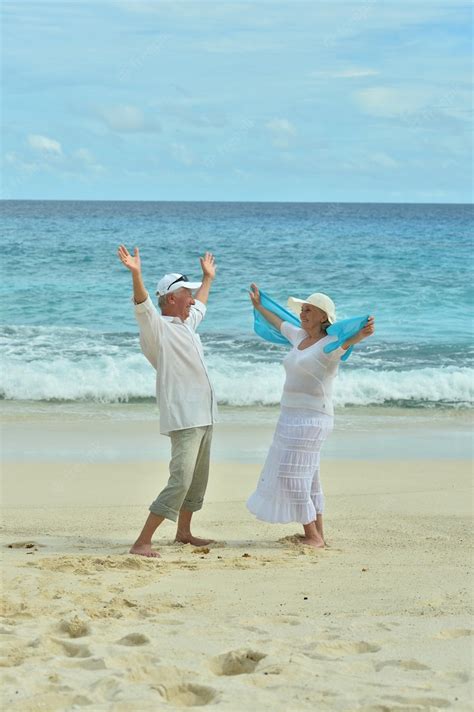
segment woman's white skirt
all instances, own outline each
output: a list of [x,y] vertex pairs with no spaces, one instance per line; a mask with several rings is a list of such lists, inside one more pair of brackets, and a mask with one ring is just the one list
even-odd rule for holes
[[269,451],[255,491],[248,499],[247,506],[250,512],[260,519],[268,522],[281,523],[297,522],[307,524],[315,520],[317,514],[322,514],[324,507],[324,497],[319,476],[320,452],[321,446],[333,428],[333,417],[319,412],[305,409],[282,407],[271,447]]

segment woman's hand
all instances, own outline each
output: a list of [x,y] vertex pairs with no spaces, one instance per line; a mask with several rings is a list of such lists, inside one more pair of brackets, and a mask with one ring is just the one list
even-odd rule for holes
[[356,336],[359,342],[370,336],[374,334],[375,328],[375,319],[373,316],[369,316],[367,323],[358,333]]
[[268,309],[262,306],[260,292],[256,284],[252,283],[250,287],[249,295],[252,302],[254,308],[276,329],[280,331],[282,322],[283,320],[274,313]]
[[141,274],[141,264],[139,252],[138,247],[135,247],[133,256],[129,253],[127,249],[124,245],[120,245],[118,249],[118,256],[123,264],[133,273]]
[[203,276],[208,278],[212,280],[215,278],[216,268],[215,263],[215,259],[212,253],[206,252],[204,256],[199,258],[200,260]]
[[347,340],[342,344],[342,348],[346,350],[350,347],[360,342],[373,334],[375,330],[375,325],[374,327],[375,320],[373,316],[369,316],[366,325],[357,333],[352,337]]
[[258,309],[259,308],[261,303],[259,290],[256,284],[252,283],[250,286],[250,290],[249,295],[251,300],[254,307],[254,308]]

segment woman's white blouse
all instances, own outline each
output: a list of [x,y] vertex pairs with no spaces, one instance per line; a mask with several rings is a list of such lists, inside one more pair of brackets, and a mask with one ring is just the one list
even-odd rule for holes
[[286,373],[286,379],[281,402],[281,406],[300,408],[306,408],[331,415],[334,413],[332,401],[332,388],[334,379],[337,374],[341,356],[346,352],[341,346],[328,354],[322,348],[338,338],[334,336],[327,336],[303,350],[298,350],[298,345],[307,337],[307,333],[302,329],[294,326],[287,322],[282,322],[280,331],[293,344],[293,348],[284,359],[283,363]]

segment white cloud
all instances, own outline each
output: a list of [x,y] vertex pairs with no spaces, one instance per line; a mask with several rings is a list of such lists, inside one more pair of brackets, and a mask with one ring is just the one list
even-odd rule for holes
[[345,69],[339,70],[315,71],[310,74],[310,78],[350,79],[356,79],[377,76],[381,73],[374,69],[358,67],[350,67]]
[[471,98],[469,92],[455,88],[443,87],[432,88],[417,86],[398,88],[379,86],[362,90],[354,94],[355,101],[363,112],[377,117],[396,118],[403,120],[409,127],[416,128],[425,127],[431,123],[449,119],[460,121],[470,121],[471,109]]
[[409,87],[410,88],[397,89],[389,87],[379,86],[365,89],[360,91],[355,94],[355,101],[364,112],[375,116],[386,117],[394,117],[409,114],[413,114],[421,110],[426,104],[429,99],[426,92],[419,88]]
[[386,152],[382,151],[371,153],[366,153],[358,150],[354,155],[350,156],[345,160],[340,163],[340,169],[361,175],[383,176],[387,176],[391,170],[399,168],[402,164]]
[[[86,148],[79,148],[71,153],[63,152],[58,142],[41,136],[30,135],[27,137],[29,146],[34,147],[37,152],[34,159],[30,159],[31,153],[26,157],[13,151],[7,152],[4,156],[5,163],[18,174],[24,174],[45,173],[64,177],[73,176],[86,178],[98,174],[104,173],[106,169],[98,162],[92,152]],[[59,156],[61,160],[51,160]]]
[[379,71],[371,69],[353,67],[337,72],[333,74],[334,78],[360,78],[379,75]]
[[128,105],[119,105],[111,107],[104,107],[99,110],[99,114],[110,130],[121,133],[157,132],[161,131],[161,127],[158,121],[153,117],[145,116],[142,110],[134,106]]
[[62,150],[61,145],[58,141],[44,136],[33,134],[27,136],[27,141],[30,147],[36,150],[47,154],[62,155]]
[[272,135],[273,145],[278,148],[287,148],[296,135],[297,133],[296,129],[288,119],[282,118],[274,118],[267,122],[266,127]]
[[24,161],[22,157],[15,152],[11,151],[6,153],[4,157],[5,163],[23,173],[32,174],[36,172],[39,168],[38,164]]

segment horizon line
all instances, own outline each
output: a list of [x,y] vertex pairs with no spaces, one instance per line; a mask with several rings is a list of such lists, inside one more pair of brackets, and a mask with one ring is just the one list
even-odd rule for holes
[[0,203],[15,202],[53,202],[74,203],[78,202],[91,203],[181,203],[208,204],[236,204],[301,205],[326,205],[330,204],[347,205],[408,205],[473,206],[474,202],[446,202],[382,201],[336,201],[332,200],[322,201],[282,201],[260,200],[187,200],[183,199],[175,200],[125,199],[112,199],[62,198],[0,198]]

